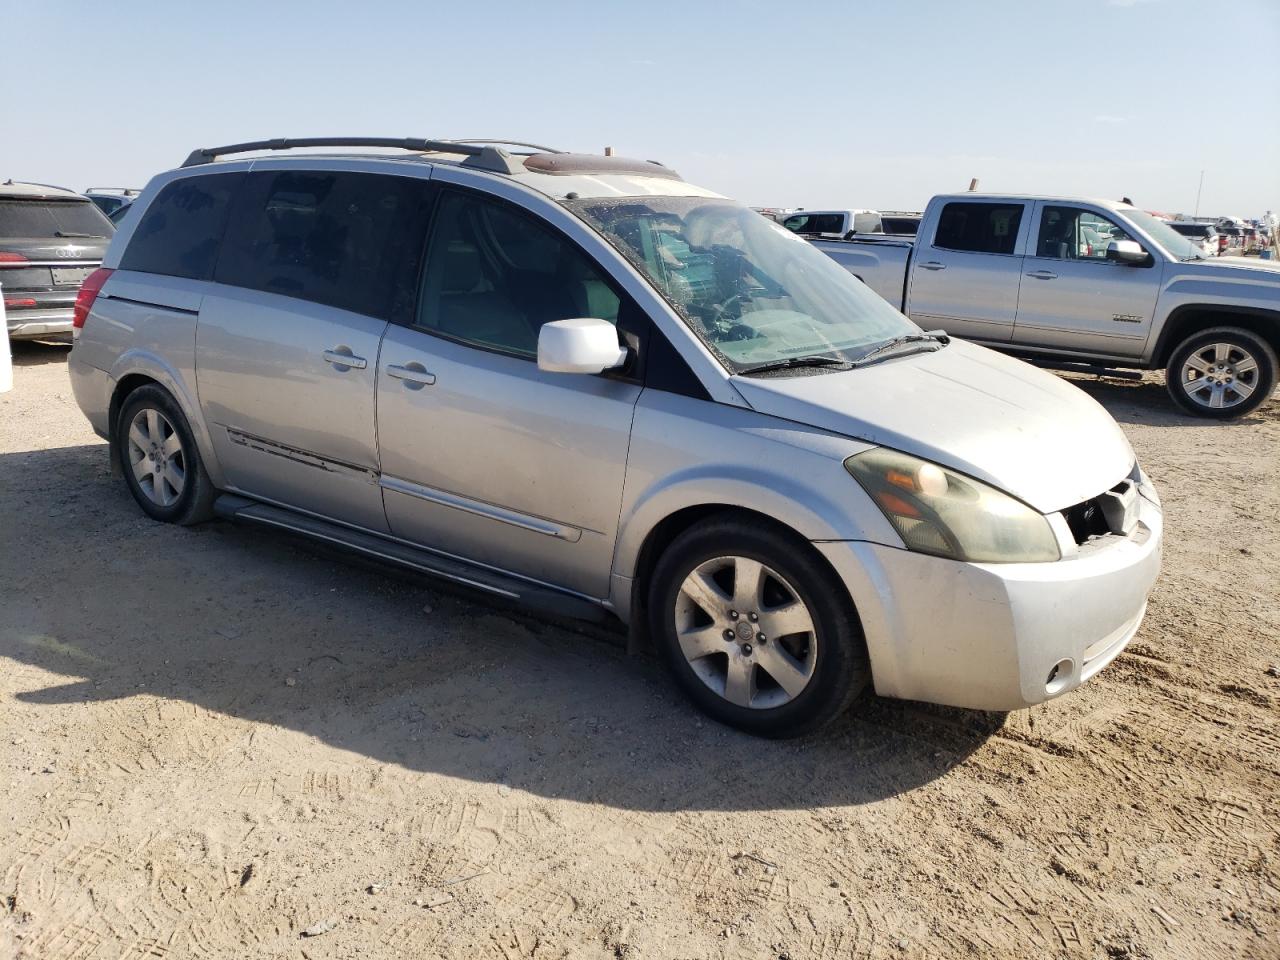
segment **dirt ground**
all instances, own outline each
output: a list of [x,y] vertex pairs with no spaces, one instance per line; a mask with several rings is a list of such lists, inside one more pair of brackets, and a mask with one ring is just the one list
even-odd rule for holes
[[1164,498],[1168,521],[1165,567],[1145,624],[1128,651],[1083,690],[1031,711],[1002,716],[866,698],[837,726],[800,742],[754,740],[699,718],[651,658],[627,658],[619,637],[539,620],[226,522],[185,530],[148,521],[132,502],[70,395],[63,348],[18,345],[14,390],[0,399],[0,957],[58,960],[393,957],[834,960],[856,957],[1280,958],[1280,400],[1237,424],[1211,424],[1176,414],[1158,382],[1078,381],[1121,421]]

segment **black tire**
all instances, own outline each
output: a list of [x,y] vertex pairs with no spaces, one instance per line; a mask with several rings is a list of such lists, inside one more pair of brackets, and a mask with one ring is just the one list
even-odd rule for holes
[[[1225,420],[1247,415],[1268,400],[1276,385],[1278,364],[1275,351],[1267,341],[1251,331],[1239,327],[1219,326],[1195,333],[1178,344],[1171,355],[1166,370],[1166,385],[1172,399],[1185,410],[1195,415],[1212,419]],[[1235,373],[1233,363],[1247,354],[1254,362],[1256,370],[1239,375],[1240,380],[1251,387],[1252,392],[1242,400],[1231,387],[1232,381],[1223,384],[1224,406],[1209,406],[1214,389],[1210,384],[1196,392],[1189,392],[1183,383],[1184,370],[1190,358],[1199,351],[1206,355],[1214,344],[1224,344],[1231,348],[1223,375]]]
[[[682,688],[700,709],[718,721],[759,736],[774,738],[796,737],[815,730],[840,716],[867,685],[870,673],[860,622],[844,586],[809,543],[782,527],[759,521],[746,521],[733,515],[720,515],[703,520],[676,538],[657,562],[648,587],[648,625],[655,644]],[[702,563],[723,557],[742,557],[762,563],[783,578],[807,607],[815,627],[814,665],[806,687],[782,705],[759,708],[734,704],[707,685],[682,652],[676,626],[676,606],[684,579]],[[730,647],[738,646],[737,641],[726,641],[726,659]],[[752,666],[752,676],[759,679],[762,673]]]
[[[142,510],[155,520],[182,525],[193,525],[210,519],[213,515],[212,505],[217,493],[205,469],[189,425],[179,406],[169,393],[160,386],[152,384],[140,387],[129,394],[121,408],[113,434],[113,452],[130,492]],[[157,502],[135,474],[130,438],[130,427],[138,416],[148,411],[157,411],[173,430],[170,436],[176,436],[180,448],[174,459],[175,465],[180,467],[183,478],[182,489],[170,503]]]

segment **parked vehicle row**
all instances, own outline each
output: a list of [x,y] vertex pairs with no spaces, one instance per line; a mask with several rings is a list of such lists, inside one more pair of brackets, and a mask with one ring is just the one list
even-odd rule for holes
[[825,210],[799,211],[784,217],[775,218],[787,229],[802,236],[840,239],[856,235],[875,235],[880,234],[910,236],[915,234],[920,222],[920,214],[905,212],[885,212],[862,209],[846,210]]
[[[200,151],[148,185],[79,295],[69,368],[77,402],[109,448],[141,510],[161,521],[193,524],[216,514],[317,538],[511,599],[583,616],[615,616],[652,640],[687,694],[713,717],[766,736],[795,735],[836,717],[868,683],[880,694],[992,710],[1022,708],[1071,691],[1115,658],[1138,629],[1161,561],[1161,503],[1118,426],[1100,405],[1068,382],[984,347],[922,329],[801,237],[653,162],[449,142],[343,138],[252,143]],[[1015,256],[1038,209],[1024,201],[969,201],[959,217],[944,212],[941,239],[992,244]],[[296,146],[338,147],[337,155],[242,156]],[[925,213],[924,233],[933,243],[948,198]],[[346,146],[411,148],[391,156],[350,153]],[[1080,253],[1080,233],[1054,242]]]
[[1171,398],[1190,413],[1218,419],[1242,416],[1266,401],[1275,388],[1280,337],[1280,265],[1273,261],[1207,260],[1202,248],[1167,224],[1127,204],[1100,200],[964,194],[938,196],[929,202],[916,240],[813,239],[814,245],[920,324],[1046,363],[1081,363],[1114,368],[1164,369]]

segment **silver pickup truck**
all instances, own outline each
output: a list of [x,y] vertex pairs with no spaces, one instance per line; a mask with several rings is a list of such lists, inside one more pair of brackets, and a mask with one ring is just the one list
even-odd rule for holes
[[1275,388],[1280,337],[1280,263],[1233,257],[1205,258],[1201,249],[1161,221],[1127,204],[1111,201],[966,193],[937,196],[927,206],[916,238],[813,239],[813,244],[918,323],[1052,366],[1165,369],[1171,398],[1193,414],[1222,419],[1242,416],[1265,402]]

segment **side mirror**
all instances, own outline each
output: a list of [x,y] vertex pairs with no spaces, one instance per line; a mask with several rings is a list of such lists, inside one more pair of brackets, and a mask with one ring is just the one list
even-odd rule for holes
[[538,339],[537,360],[539,369],[550,372],[596,374],[625,365],[628,355],[627,350],[619,345],[617,328],[606,320],[595,318],[577,318],[548,322],[541,326]]
[[1145,263],[1149,255],[1136,241],[1128,240],[1114,240],[1107,243],[1106,257],[1109,261],[1133,265]]

